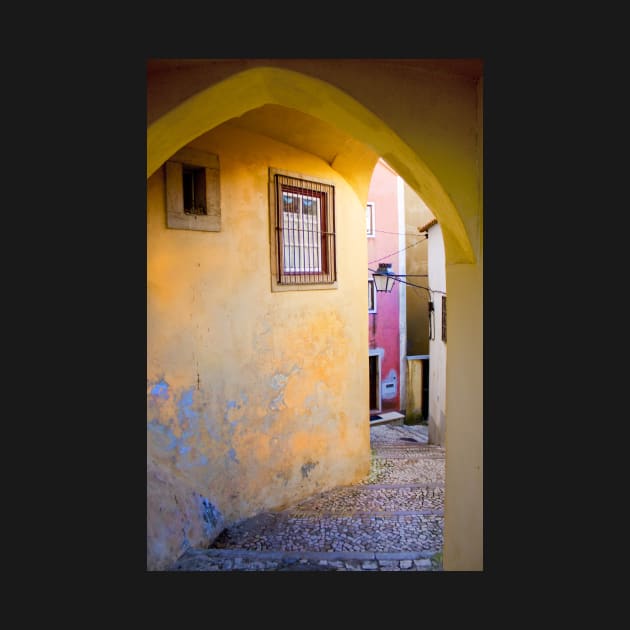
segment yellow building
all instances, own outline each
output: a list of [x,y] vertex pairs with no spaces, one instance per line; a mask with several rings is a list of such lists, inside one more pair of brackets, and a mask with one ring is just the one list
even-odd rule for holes
[[361,479],[369,470],[369,407],[367,363],[367,324],[365,210],[369,182],[378,157],[383,157],[421,198],[440,223],[444,237],[449,298],[449,359],[446,376],[448,409],[444,559],[445,570],[482,570],[482,541],[482,170],[481,63],[477,60],[220,60],[150,60],[147,78],[147,276],[148,569],[163,569],[189,545],[203,544],[221,526],[264,510],[277,509],[314,493]]

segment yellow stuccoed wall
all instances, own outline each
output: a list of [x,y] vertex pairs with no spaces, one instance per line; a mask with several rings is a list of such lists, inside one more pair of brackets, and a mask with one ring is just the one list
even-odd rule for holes
[[[148,458],[210,499],[222,513],[226,523],[270,509],[276,509],[322,490],[360,480],[369,472],[368,363],[355,360],[367,352],[367,300],[364,277],[367,260],[364,207],[347,183],[323,161],[288,146],[249,132],[220,126],[189,145],[219,155],[222,223],[220,233],[166,229],[163,169],[158,169],[148,180]],[[269,166],[332,181],[335,187],[339,289],[280,292],[271,292],[268,217],[268,172]]]

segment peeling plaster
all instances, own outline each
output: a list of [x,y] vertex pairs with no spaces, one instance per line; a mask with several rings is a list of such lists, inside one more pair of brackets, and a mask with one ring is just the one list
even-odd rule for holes
[[[204,455],[199,453],[195,447],[200,442],[199,427],[200,413],[194,407],[194,388],[189,388],[174,396],[177,420],[168,413],[168,409],[159,404],[156,410],[159,414],[152,418],[148,425],[148,431],[157,438],[154,444],[159,449],[165,452],[176,451],[180,456],[176,460],[176,466],[183,469],[189,469],[193,467],[207,466],[208,458]],[[169,386],[166,381],[162,380],[150,387],[152,406],[170,397],[168,393]]]
[[286,400],[284,400],[285,390],[291,376],[302,371],[302,368],[295,363],[290,369],[286,375],[280,372],[275,373],[272,377],[270,383],[271,388],[280,392],[277,396],[272,399],[269,404],[269,410],[274,411],[281,411],[287,408]]
[[270,384],[273,389],[277,390],[285,387],[288,380],[287,376],[283,374],[278,373],[273,375],[272,379]]
[[283,394],[281,394],[275,398],[271,400],[269,408],[273,411],[280,411],[286,409],[286,405],[284,401]]

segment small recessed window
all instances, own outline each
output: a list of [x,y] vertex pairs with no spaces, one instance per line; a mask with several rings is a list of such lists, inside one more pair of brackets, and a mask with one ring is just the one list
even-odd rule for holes
[[212,231],[221,231],[221,218],[218,156],[201,150],[185,147],[172,156],[165,164],[167,227],[173,229]]
[[442,305],[442,341],[446,342],[447,338],[447,329],[446,324],[447,320],[446,309],[446,296],[442,296],[442,301],[441,299]]

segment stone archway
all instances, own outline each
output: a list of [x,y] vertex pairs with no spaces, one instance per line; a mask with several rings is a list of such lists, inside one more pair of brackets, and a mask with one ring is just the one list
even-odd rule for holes
[[[469,202],[477,212],[478,225],[471,228],[470,218],[465,222],[444,185],[405,139],[394,132],[392,127],[342,90],[325,81],[291,70],[261,65],[234,74],[196,92],[153,121],[147,131],[147,178],[156,171],[170,156],[195,138],[228,120],[265,104],[278,104],[298,110],[336,126],[383,157],[425,201],[442,226],[446,252],[449,289],[449,359],[447,379],[449,426],[447,433],[447,476],[449,480],[446,503],[445,544],[444,566],[448,570],[479,570],[483,565],[481,504],[483,499],[482,484],[482,397],[480,385],[482,370],[482,302],[483,272],[480,246],[471,244],[470,235],[481,229],[481,196]],[[363,174],[354,163],[338,159],[331,166],[350,183],[359,198],[365,200],[369,183],[369,173]],[[468,175],[472,179],[480,173],[472,163]]]
[[[147,132],[147,178],[171,156],[190,141],[226,121],[266,104],[275,104],[296,109],[337,127],[370,148],[385,159],[422,198],[442,225],[448,261],[470,263],[474,262],[473,249],[458,211],[440,183],[421,158],[395,133],[382,121],[356,100],[330,84],[304,74],[280,68],[263,66],[242,71],[203,90],[184,101],[150,125]],[[339,161],[331,165],[352,184],[359,198],[365,200],[371,174],[357,172],[356,164]]]

